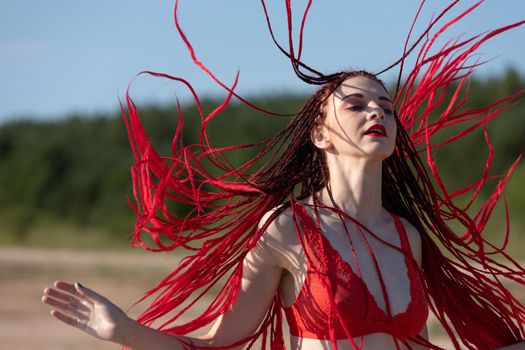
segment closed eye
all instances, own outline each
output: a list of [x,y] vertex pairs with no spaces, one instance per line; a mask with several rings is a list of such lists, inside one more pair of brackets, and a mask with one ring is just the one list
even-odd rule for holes
[[364,109],[364,107],[360,105],[353,105],[355,106],[351,106],[346,109],[357,112],[365,110]]

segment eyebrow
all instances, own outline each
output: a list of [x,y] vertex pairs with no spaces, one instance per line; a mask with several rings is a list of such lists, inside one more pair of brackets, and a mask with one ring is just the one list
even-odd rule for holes
[[[348,98],[355,97],[360,98],[364,98],[364,95],[360,93],[354,93],[342,97],[342,100],[344,100]],[[392,103],[392,102],[389,97],[383,96],[379,96],[379,100],[384,101],[386,101]]]

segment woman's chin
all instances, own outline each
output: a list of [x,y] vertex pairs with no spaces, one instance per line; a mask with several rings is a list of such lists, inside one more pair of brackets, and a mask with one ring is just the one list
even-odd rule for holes
[[370,149],[366,150],[366,152],[365,157],[370,160],[373,161],[382,161],[389,157],[393,154],[393,150],[394,151],[392,147],[387,147],[384,145],[377,145],[380,147],[374,147]]

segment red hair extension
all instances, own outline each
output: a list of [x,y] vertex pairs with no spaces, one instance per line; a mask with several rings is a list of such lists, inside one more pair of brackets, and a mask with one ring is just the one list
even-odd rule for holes
[[289,116],[291,115],[273,112],[262,108],[255,105],[250,102],[236,93],[230,88],[215,76],[196,56],[195,51],[182,29],[179,22],[178,17],[178,8],[179,0],[176,0],[174,10],[174,22],[177,30],[180,36],[187,48],[191,58],[196,65],[201,69],[215,82],[220,86],[238,99],[245,104],[253,109],[267,114],[277,116]]
[[[452,340],[455,348],[488,349],[515,343],[525,338],[525,307],[510,294],[503,284],[505,278],[525,286],[525,269],[509,257],[503,250],[508,240],[508,226],[501,248],[486,240],[484,232],[488,221],[518,160],[502,176],[488,176],[493,152],[486,125],[521,96],[523,90],[478,109],[464,109],[469,93],[469,78],[480,62],[472,60],[479,47],[490,39],[525,23],[521,21],[472,37],[449,40],[441,47],[435,47],[438,40],[480,5],[482,0],[441,25],[452,8],[458,4],[457,0],[442,9],[411,45],[410,38],[424,1],[417,12],[400,59],[385,70],[400,66],[398,88],[395,95],[397,130],[395,153],[383,162],[382,205],[389,211],[410,221],[419,230],[422,240],[423,258],[421,275],[430,308]],[[285,1],[288,29],[288,51],[275,38],[264,0],[261,1],[270,34],[276,45],[290,60],[297,76],[307,83],[321,85],[284,129],[269,138],[250,144],[214,147],[206,133],[209,122],[221,115],[233,96],[257,111],[281,116],[258,107],[235,93],[238,75],[231,87],[219,80],[197,57],[192,46],[181,28],[177,14],[177,0],[174,14],[176,27],[195,64],[227,91],[227,98],[209,114],[204,113],[197,94],[191,85],[182,78],[148,71],[142,73],[179,82],[188,88],[200,113],[200,138],[198,144],[183,144],[182,135],[185,121],[179,104],[179,121],[173,137],[171,154],[163,157],[156,152],[141,122],[138,110],[127,92],[122,111],[135,160],[132,170],[135,200],[131,205],[137,217],[132,245],[155,251],[169,251],[182,247],[191,252],[178,267],[142,298],[155,297],[138,321],[150,326],[161,317],[167,318],[157,329],[176,335],[184,335],[209,325],[232,305],[240,287],[243,259],[273,220],[295,202],[311,197],[330,184],[323,153],[312,144],[309,133],[324,110],[325,101],[336,88],[349,77],[363,76],[383,84],[374,74],[361,71],[341,72],[325,75],[301,62],[303,30],[312,1],[308,1],[300,25],[298,49],[294,45],[291,1]],[[450,193],[441,177],[433,155],[436,148],[452,143],[479,128],[483,129],[489,153],[480,179]],[[256,333],[231,346],[246,344],[250,349],[258,339],[273,349],[283,349],[281,297],[277,294]],[[180,317],[187,314],[204,295],[217,285],[221,285],[220,290],[203,312],[188,322],[181,324]],[[255,150],[257,155],[240,166],[233,166],[227,158],[231,153]],[[481,190],[498,180],[488,199],[472,214],[468,213]],[[417,50],[416,63],[401,85],[401,78],[405,58]],[[395,339],[397,345],[409,340],[436,350],[440,348],[418,336],[412,339]],[[183,216],[169,209],[172,202],[185,204],[192,209]],[[444,140],[434,142],[435,136],[452,127],[458,131]],[[335,301],[331,300],[332,318],[342,320]],[[465,231],[457,234],[448,226],[452,222],[459,223]],[[276,208],[268,220],[258,227],[263,215]],[[465,196],[467,204],[462,208],[455,205]],[[353,348],[358,347],[345,329]],[[334,204],[334,212],[344,215]],[[507,226],[509,221],[505,202]]]

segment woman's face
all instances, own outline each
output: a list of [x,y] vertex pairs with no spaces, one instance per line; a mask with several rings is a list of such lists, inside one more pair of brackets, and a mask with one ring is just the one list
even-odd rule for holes
[[394,116],[394,106],[388,95],[380,83],[366,77],[356,76],[345,80],[329,97],[324,109],[324,120],[312,131],[312,137],[317,147],[337,155],[344,155],[353,157],[366,158],[370,160],[383,160],[392,154],[395,146],[396,132],[396,124]]

